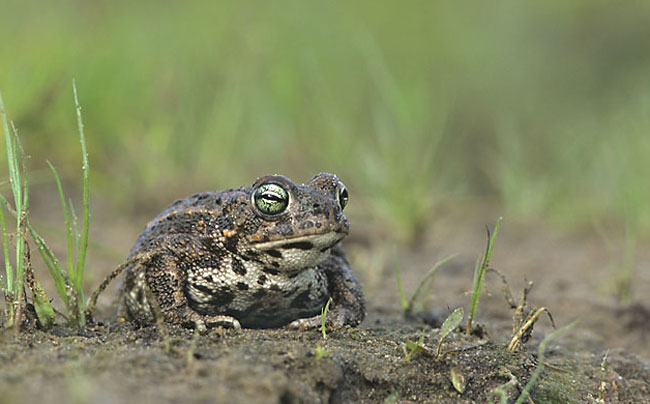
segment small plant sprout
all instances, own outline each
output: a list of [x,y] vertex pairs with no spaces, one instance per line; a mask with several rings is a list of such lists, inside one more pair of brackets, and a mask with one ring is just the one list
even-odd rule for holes
[[606,384],[604,381],[604,375],[606,368],[606,362],[608,357],[609,351],[609,349],[608,349],[602,359],[600,367],[600,373],[598,395],[598,404],[602,404],[605,403],[605,391]]
[[436,352],[436,357],[439,357],[441,353],[441,349],[443,340],[460,325],[464,316],[464,311],[462,307],[456,309],[445,319],[440,328],[438,342]]
[[[10,131],[4,105],[0,95],[0,112],[2,116],[4,134],[7,150],[7,157],[9,172],[9,183],[14,198],[16,222],[15,245],[15,267],[11,265],[8,243],[8,237],[3,214],[2,219],[3,245],[5,260],[5,281],[3,285],[3,292],[6,304],[6,325],[10,327],[21,323],[25,306],[24,295],[24,252],[27,243],[24,237],[24,222],[27,210],[27,198],[24,194],[26,186],[21,177],[17,144],[17,137]],[[10,209],[8,202],[3,198],[3,208]]]
[[[25,282],[32,292],[32,300],[38,321],[42,328],[47,328],[54,324],[54,311],[40,284],[35,278],[31,268],[30,254],[27,236],[31,236],[52,277],[57,291],[62,300],[66,310],[64,316],[71,323],[75,324],[80,328],[85,325],[85,300],[83,290],[83,279],[88,238],[89,210],[88,202],[89,190],[89,168],[81,112],[75,84],[73,80],[73,91],[82,152],[83,192],[83,211],[81,232],[78,227],[75,214],[70,201],[71,219],[59,176],[53,166],[48,162],[58,189],[65,221],[68,252],[67,264],[64,269],[44,240],[30,223],[27,216],[28,206],[28,181],[25,155],[15,128],[10,133],[7,117],[0,97],[0,101],[7,151],[11,188],[14,199],[14,210],[7,200],[0,196],[1,207],[16,216],[16,231],[14,237],[16,251],[14,267],[10,261],[8,235],[5,222],[4,211],[0,212],[0,225],[2,229],[6,279],[3,290],[7,306],[7,326],[20,324],[25,306]],[[76,263],[72,258],[76,251]]]
[[314,356],[313,356],[316,361],[318,361],[325,357],[329,354],[325,347],[323,347],[320,343],[318,344],[317,344],[314,350]]
[[[54,166],[48,162],[57,186],[66,229],[67,249],[67,257],[65,269],[41,236],[30,226],[29,230],[43,260],[46,264],[55,283],[56,289],[66,308],[68,322],[80,328],[84,327],[86,323],[86,303],[83,288],[86,255],[88,243],[89,219],[89,167],[82,116],[75,83],[73,79],[73,92],[76,111],[78,128],[82,153],[82,163],[83,185],[82,194],[83,214],[80,230],[72,203],[66,203],[66,198],[62,187],[60,178]],[[73,258],[76,252],[76,260]]]
[[483,256],[477,259],[474,271],[473,289],[472,292],[466,330],[467,335],[471,334],[473,321],[478,305],[486,273],[488,269],[493,248],[502,218],[499,217],[491,235],[489,230],[487,230],[487,241],[486,250]]
[[332,302],[332,298],[330,297],[327,302],[325,306],[321,309],[321,327],[322,336],[323,340],[327,339],[326,328],[326,319],[330,304]]
[[[54,312],[49,300],[40,284],[34,277],[30,261],[30,252],[27,238],[29,197],[28,190],[28,174],[26,164],[26,157],[15,128],[12,123],[10,132],[9,124],[2,100],[0,95],[0,112],[2,116],[4,135],[6,143],[10,186],[14,201],[14,210],[4,197],[0,196],[0,224],[3,242],[3,249],[5,260],[5,279],[2,288],[6,304],[6,326],[11,327],[20,325],[23,319],[26,304],[25,295],[25,281],[31,290],[34,308],[40,325],[44,328],[50,327],[54,321]],[[14,234],[15,248],[15,259],[13,266],[11,262],[9,250],[9,238],[6,226],[4,214],[5,209],[14,215],[16,219],[16,229]]]
[[422,344],[424,340],[425,332],[423,329],[420,337],[417,342],[413,342],[409,340],[402,344],[402,348],[405,356],[404,358],[407,362],[411,360],[417,353],[425,352],[425,349]]

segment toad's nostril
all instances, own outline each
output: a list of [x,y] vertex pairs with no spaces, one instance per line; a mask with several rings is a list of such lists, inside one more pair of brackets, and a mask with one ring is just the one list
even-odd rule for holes
[[316,203],[314,203],[313,206],[314,209],[318,209],[320,206],[320,204]]

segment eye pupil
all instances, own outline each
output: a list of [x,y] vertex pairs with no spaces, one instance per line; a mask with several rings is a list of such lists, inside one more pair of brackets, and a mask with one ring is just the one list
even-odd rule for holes
[[288,205],[289,199],[288,192],[283,187],[278,184],[273,183],[261,184],[255,191],[253,199],[256,207],[261,213],[269,215],[278,215],[285,211]]
[[339,182],[339,203],[341,207],[342,211],[344,209],[348,202],[349,197],[347,188],[345,186],[342,182]]

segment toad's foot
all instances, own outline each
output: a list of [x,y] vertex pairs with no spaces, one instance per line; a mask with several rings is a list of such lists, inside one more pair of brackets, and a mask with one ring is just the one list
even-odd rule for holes
[[196,314],[191,316],[194,323],[200,334],[205,335],[209,328],[215,328],[221,326],[225,328],[229,328],[233,329],[237,331],[241,331],[241,325],[239,321],[233,317],[225,315],[203,316]]
[[[357,326],[360,322],[352,310],[339,306],[339,307],[329,311],[326,316],[326,325],[327,327],[336,329],[341,328],[347,325],[353,326]],[[287,325],[288,328],[294,330],[304,330],[313,329],[322,326],[322,315],[317,315],[312,317],[298,319],[293,321]]]

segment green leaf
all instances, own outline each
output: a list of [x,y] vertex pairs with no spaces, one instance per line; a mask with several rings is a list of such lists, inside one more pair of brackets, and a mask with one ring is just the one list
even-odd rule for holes
[[442,343],[445,338],[460,325],[464,316],[464,311],[462,307],[461,307],[454,310],[444,321],[440,329],[436,355],[439,356],[440,354]]

